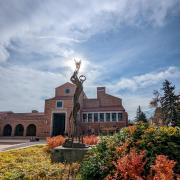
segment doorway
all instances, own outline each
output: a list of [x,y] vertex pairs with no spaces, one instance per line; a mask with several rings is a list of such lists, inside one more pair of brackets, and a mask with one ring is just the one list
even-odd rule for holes
[[53,113],[53,119],[52,123],[53,121],[52,128],[52,136],[63,135],[64,135],[65,131],[65,113]]

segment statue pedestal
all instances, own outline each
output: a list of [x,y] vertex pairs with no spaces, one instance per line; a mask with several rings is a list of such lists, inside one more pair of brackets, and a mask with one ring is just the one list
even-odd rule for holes
[[91,147],[81,148],[72,148],[60,146],[55,148],[54,148],[51,153],[51,160],[54,162],[59,162],[63,163],[66,162],[68,163],[79,162],[83,160],[84,156],[87,152],[87,151],[91,149]]

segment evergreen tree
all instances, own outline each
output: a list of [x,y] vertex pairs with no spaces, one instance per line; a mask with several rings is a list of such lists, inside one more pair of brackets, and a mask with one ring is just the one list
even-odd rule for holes
[[136,122],[142,121],[143,122],[147,122],[147,119],[145,113],[143,112],[142,111],[140,106],[138,106],[136,114]]
[[160,96],[160,101],[163,114],[163,120],[166,125],[168,125],[170,123],[174,125],[178,125],[179,123],[177,109],[177,105],[178,97],[179,96],[175,95],[175,86],[174,86],[170,84],[172,83],[167,80],[166,79],[163,83],[163,89],[162,87],[163,92],[163,96],[161,98]]
[[150,102],[150,106],[156,108],[160,106],[160,95],[159,91],[155,90],[154,90],[153,94],[154,96],[152,100]]
[[138,121],[141,113],[142,113],[140,105],[139,105],[136,112],[136,121]]

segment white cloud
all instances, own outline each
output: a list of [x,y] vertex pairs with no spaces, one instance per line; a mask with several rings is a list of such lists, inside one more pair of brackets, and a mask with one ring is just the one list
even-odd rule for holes
[[[0,2],[0,33],[2,37],[0,40],[1,45],[4,46],[8,42],[10,45],[11,40],[20,41],[21,43],[19,49],[23,49],[23,51],[31,52],[52,53],[57,55],[61,54],[62,55],[68,51],[73,50],[72,44],[86,40],[94,34],[106,31],[110,29],[117,28],[120,24],[140,25],[144,22],[157,26],[164,24],[168,15],[176,12],[180,4],[178,0],[158,0],[160,1],[152,0],[137,0],[133,1],[121,0],[113,0],[111,1],[107,0],[101,1],[93,0],[88,2],[83,0],[73,1],[70,2],[61,0],[43,2],[38,0],[26,1],[20,1],[16,0],[12,1],[9,0]],[[4,54],[4,48],[0,48],[1,54]]]
[[141,106],[143,112],[146,112],[150,110],[149,103],[151,99],[151,97],[143,96],[145,95],[139,95],[127,94],[122,96],[123,102],[123,104],[125,108],[128,113],[128,115],[129,119],[134,120],[136,115],[136,111],[139,105]]
[[[85,90],[89,96],[94,96],[96,91],[96,81],[109,67],[112,62],[105,64],[105,70],[102,63],[92,64],[88,58],[81,52],[77,52],[73,45],[85,41],[95,34],[105,32],[112,29],[115,29],[124,24],[142,26],[144,22],[153,26],[161,26],[166,22],[166,18],[170,15],[177,12],[180,4],[178,0],[132,0],[106,0],[100,1],[94,0],[88,1],[80,0],[76,0],[69,2],[65,0],[46,1],[36,0],[26,1],[10,0],[0,1],[0,63],[7,63],[6,66],[0,66],[0,91],[1,97],[0,102],[0,110],[28,111],[33,108],[37,108],[43,111],[44,99],[40,97],[51,97],[56,86],[69,80],[72,70],[69,61],[76,57],[81,58],[86,61],[83,73],[86,72],[87,80],[85,83]],[[148,73],[143,75],[135,76],[131,78],[122,78],[116,83],[112,83],[106,86],[115,91],[123,89],[134,90],[154,84],[165,78],[177,75],[179,69],[172,67],[164,71]],[[50,57],[47,61],[35,59],[30,59],[31,68],[20,66],[15,66],[9,65],[7,61],[12,56],[9,47],[20,54],[24,54],[28,57],[30,54],[37,53]],[[136,106],[143,102],[144,97],[139,97],[122,97],[126,103],[127,109],[132,112]],[[125,53],[121,55],[121,60],[131,58],[134,54],[133,49],[128,51],[125,47]],[[63,70],[58,73],[51,73],[40,70],[44,66],[49,69],[62,68]],[[134,104],[131,102],[140,99],[140,103]],[[11,58],[11,63],[15,60]],[[141,52],[142,48],[137,53]]]
[[5,47],[0,44],[0,64],[2,62],[6,62],[7,58],[8,60],[9,54]]
[[130,78],[123,78],[118,81],[118,82],[113,85],[114,86],[119,90],[122,89],[126,89],[134,91],[138,89],[139,88],[143,88],[156,84],[161,81],[165,79],[167,79],[173,77],[179,77],[180,75],[180,69],[172,66],[172,67],[167,68],[166,70],[156,71],[149,73],[144,74],[142,75],[134,76]]
[[66,77],[62,74],[58,74],[46,72],[43,72],[23,67],[12,66],[10,67],[0,67],[0,80],[1,84],[0,93],[1,94],[0,101],[0,110],[3,111],[8,110],[12,110],[16,112],[28,112],[33,109],[37,109],[43,111],[44,101],[45,98],[50,98],[54,96],[54,88],[67,81]]

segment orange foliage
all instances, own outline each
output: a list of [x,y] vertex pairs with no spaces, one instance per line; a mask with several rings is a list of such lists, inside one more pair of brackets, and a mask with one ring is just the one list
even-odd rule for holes
[[83,142],[88,145],[96,145],[98,143],[99,139],[98,137],[94,135],[89,135],[91,136],[87,136],[83,137]]
[[[119,172],[124,180],[128,179],[132,179],[141,180],[143,179],[141,175],[144,170],[144,166],[146,162],[145,160],[144,162],[145,152],[146,151],[142,151],[138,154],[134,149],[130,151],[130,153],[117,160],[116,169],[117,169],[115,174],[119,174]],[[116,177],[118,175],[114,176]]]
[[52,137],[48,137],[47,140],[48,148],[52,149],[63,144],[65,142],[65,138],[63,136],[59,135],[59,136]]
[[135,126],[128,126],[128,130],[131,135],[136,131],[137,127]]
[[116,151],[120,154],[124,153],[127,149],[127,148],[129,145],[130,144],[126,141],[127,142],[123,143],[124,144],[116,148]]
[[156,158],[155,163],[155,165],[152,165],[151,168],[151,175],[153,171],[155,174],[154,176],[150,175],[148,179],[155,180],[173,180],[173,169],[176,163],[175,161],[171,160],[169,160],[167,156],[162,155],[158,155]]

